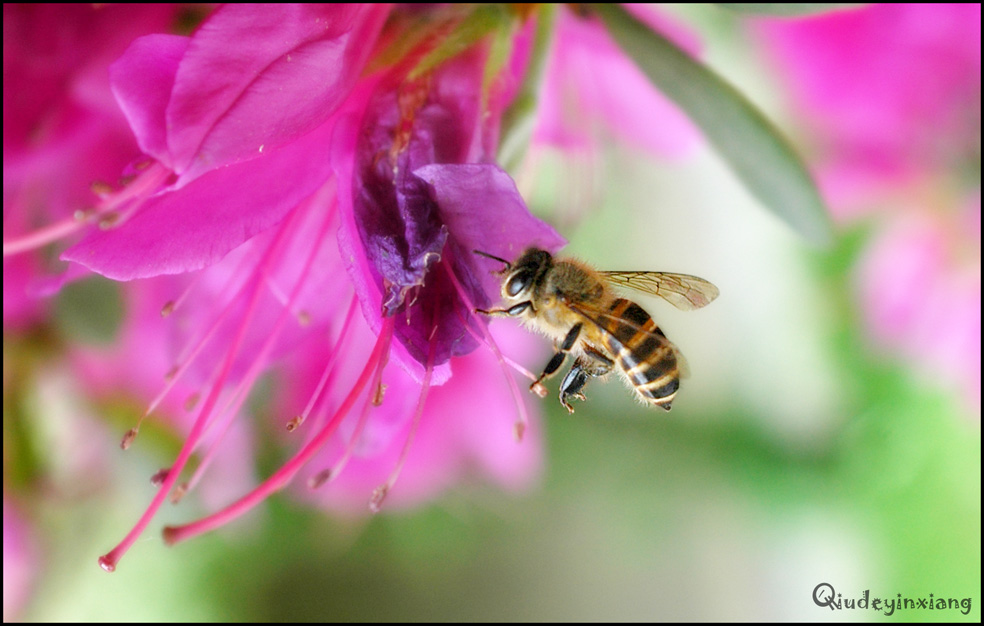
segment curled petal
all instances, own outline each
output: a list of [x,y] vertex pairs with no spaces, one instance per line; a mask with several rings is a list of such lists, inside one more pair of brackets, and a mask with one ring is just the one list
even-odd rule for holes
[[173,170],[173,163],[167,144],[166,112],[180,61],[188,47],[189,39],[181,36],[156,34],[142,37],[134,41],[119,60],[110,66],[110,78],[113,92],[130,125],[141,151]]
[[174,160],[174,170],[181,175],[181,184],[213,168],[254,158],[262,147],[273,148],[289,142],[321,125],[345,99],[360,73],[390,7],[383,5],[314,5],[281,4],[275,5],[228,5],[217,11],[192,37],[177,72],[167,114],[168,145]]
[[498,280],[489,272],[486,263],[476,264],[477,258],[471,251],[480,250],[508,260],[516,259],[526,247],[535,246],[556,253],[566,242],[552,227],[530,213],[511,177],[499,167],[491,164],[431,164],[418,169],[413,173],[427,183],[430,194],[437,206],[441,220],[453,235],[455,241],[466,254],[455,264],[458,276],[471,291],[470,295],[476,305],[484,305],[488,300],[488,295],[498,292]]

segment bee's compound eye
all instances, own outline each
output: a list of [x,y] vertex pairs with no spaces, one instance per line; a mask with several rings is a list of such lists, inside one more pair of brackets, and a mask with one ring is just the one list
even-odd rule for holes
[[530,280],[530,276],[528,272],[521,272],[512,276],[507,282],[505,288],[506,294],[510,297],[515,297],[527,288]]

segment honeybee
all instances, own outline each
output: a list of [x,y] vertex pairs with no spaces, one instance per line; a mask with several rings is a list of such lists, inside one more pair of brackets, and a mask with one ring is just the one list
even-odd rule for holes
[[579,261],[568,259],[555,260],[549,252],[535,247],[527,249],[514,263],[481,251],[475,253],[502,263],[505,267],[495,273],[503,277],[501,294],[508,308],[476,311],[487,315],[519,318],[527,326],[554,339],[557,351],[531,386],[531,391],[542,390],[541,382],[557,372],[569,353],[575,357],[573,365],[562,381],[559,395],[561,403],[573,414],[570,398],[585,400],[583,392],[589,377],[604,377],[617,368],[644,403],[669,410],[678,390],[681,376],[687,376],[686,364],[678,349],[666,337],[646,311],[633,301],[618,296],[612,286],[628,288],[661,297],[683,311],[705,307],[719,295],[719,289],[704,279],[690,275],[662,272],[599,271]]

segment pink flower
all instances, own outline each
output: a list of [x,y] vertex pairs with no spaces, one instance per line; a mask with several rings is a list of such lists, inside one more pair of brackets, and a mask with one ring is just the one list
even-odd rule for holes
[[[21,328],[36,321],[45,308],[37,295],[40,277],[58,270],[40,254],[9,254],[62,238],[85,225],[72,216],[83,215],[93,201],[93,182],[116,180],[127,163],[140,154],[130,131],[113,98],[106,69],[135,37],[168,28],[179,9],[164,5],[117,6],[4,4],[4,10],[4,293],[4,328]],[[48,226],[27,239],[17,239],[40,225]]]
[[[697,144],[700,135],[687,117],[652,85],[637,67],[616,45],[598,20],[574,15],[568,8],[562,6],[558,12],[556,29],[543,87],[534,138],[539,143],[577,152],[593,150],[599,138],[610,135],[629,146],[660,156],[679,157],[688,154]],[[626,5],[635,16],[691,54],[696,54],[700,46],[695,36],[683,27],[645,5]]]
[[3,502],[3,616],[5,622],[17,620],[31,593],[38,564],[37,547],[26,524],[5,495]]
[[920,372],[921,378],[961,389],[970,406],[979,411],[981,399],[981,335],[980,200],[978,196],[954,220],[942,219],[916,211],[901,215],[877,234],[859,264],[856,285],[868,330],[879,346],[905,356]]
[[[526,484],[538,464],[536,448],[507,451],[529,422],[520,389],[509,372],[499,387],[473,388],[479,373],[507,361],[474,308],[488,305],[498,288],[487,261],[472,250],[513,257],[529,244],[555,250],[564,242],[550,227],[530,215],[509,176],[492,163],[501,116],[517,78],[497,78],[519,64],[499,62],[481,38],[464,50],[442,48],[444,39],[473,8],[434,7],[423,21],[381,5],[221,6],[189,37],[150,35],[136,39],[110,69],[112,88],[144,155],[127,168],[127,184],[106,192],[90,214],[95,227],[61,255],[80,274],[84,268],[122,282],[174,274],[175,298],[162,307],[187,339],[162,391],[174,385],[200,390],[185,442],[172,466],[155,477],[159,491],[132,531],[99,564],[112,571],[169,494],[181,496],[219,456],[258,377],[271,370],[299,384],[286,428],[305,440],[279,470],[241,498],[200,521],[164,530],[169,543],[186,539],[238,517],[289,482],[317,457],[309,483],[366,488],[362,500],[377,511],[402,473],[409,487],[395,499],[402,506],[436,493],[475,460],[505,486]],[[159,342],[139,340],[151,321],[135,317],[124,331],[121,354]],[[191,479],[178,483],[193,452],[202,459]],[[419,45],[394,57],[392,43],[405,39]],[[469,397],[482,403],[472,416],[458,411]],[[500,27],[512,30],[516,14],[499,12]],[[140,424],[124,437],[124,448],[133,442]],[[520,415],[511,429],[501,412]],[[86,376],[98,381],[97,366],[88,365]],[[471,354],[482,343],[490,352]],[[28,249],[30,237],[14,243]]]
[[821,179],[836,212],[856,210],[874,195],[933,171],[962,169],[975,150],[979,155],[981,59],[981,4],[886,4],[854,8],[803,19],[759,20],[754,31],[766,45],[771,58],[792,95],[792,106],[810,120],[810,129],[820,147]]
[[835,214],[845,223],[865,215],[881,224],[861,261],[855,283],[868,332],[880,348],[907,357],[922,374],[961,388],[973,412],[980,411],[980,164],[981,4],[925,5],[874,5],[798,20],[761,20],[755,28],[791,90],[797,107],[820,149],[819,174]]

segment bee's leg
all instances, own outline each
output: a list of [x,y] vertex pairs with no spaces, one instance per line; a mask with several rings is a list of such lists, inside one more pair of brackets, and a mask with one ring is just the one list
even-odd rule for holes
[[574,409],[568,401],[569,396],[583,401],[585,397],[582,391],[587,381],[588,375],[581,365],[581,359],[578,359],[571,368],[561,383],[559,396],[562,404],[573,415]]
[[537,379],[530,387],[531,391],[541,384],[542,380],[554,374],[560,367],[563,363],[567,354],[576,343],[583,325],[577,322],[569,331],[557,351],[548,363],[541,374]]
[[609,359],[589,346],[585,346],[585,355],[578,357],[571,369],[565,377],[560,388],[560,401],[571,414],[575,411],[568,401],[568,397],[585,400],[583,391],[589,377],[600,377],[609,374],[614,363]]
[[515,317],[523,314],[528,309],[533,309],[531,301],[524,301],[512,306],[508,309],[493,309],[491,310],[475,309],[475,312],[494,317],[504,316]]

